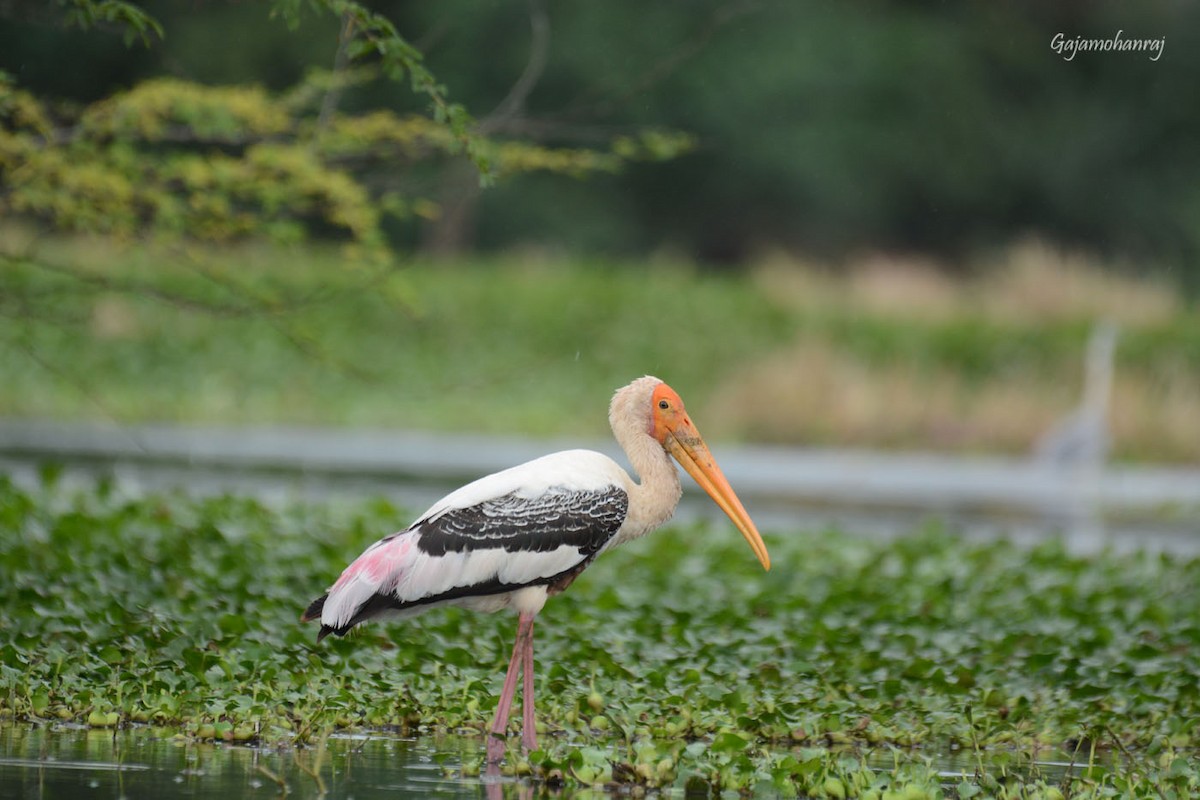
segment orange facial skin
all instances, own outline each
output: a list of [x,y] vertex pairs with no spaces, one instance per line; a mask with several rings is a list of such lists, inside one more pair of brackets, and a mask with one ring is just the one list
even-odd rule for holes
[[652,434],[726,514],[742,534],[766,570],[770,570],[770,559],[765,545],[756,527],[711,454],[700,433],[688,415],[682,400],[676,392],[664,383],[657,386],[652,395]]

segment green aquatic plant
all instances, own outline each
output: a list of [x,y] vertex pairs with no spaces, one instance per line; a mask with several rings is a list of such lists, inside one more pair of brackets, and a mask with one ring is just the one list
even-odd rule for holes
[[[545,783],[722,789],[829,797],[1099,797],[1186,796],[1200,787],[1195,755],[1200,744],[1200,560],[1144,553],[1074,556],[1053,540],[1029,549],[1001,541],[969,543],[933,525],[891,543],[825,530],[768,533],[775,568],[765,576],[737,549],[740,542],[699,525],[675,526],[600,561],[545,609],[538,675],[540,751],[508,758],[508,770]],[[319,649],[297,618],[309,594],[330,584],[345,559],[410,516],[386,501],[270,504],[244,497],[139,496],[109,483],[78,492],[53,484],[25,490],[0,480],[0,580],[5,600],[0,636],[0,716],[9,724],[69,722],[100,727],[158,726],[188,739],[318,747],[333,730],[384,730],[424,736],[460,735],[477,745],[449,759],[446,769],[469,775],[481,767],[482,734],[500,690],[496,668],[507,656],[510,619],[447,610],[398,624],[367,626],[356,639],[328,641]],[[323,769],[321,757],[305,756],[310,770]]]

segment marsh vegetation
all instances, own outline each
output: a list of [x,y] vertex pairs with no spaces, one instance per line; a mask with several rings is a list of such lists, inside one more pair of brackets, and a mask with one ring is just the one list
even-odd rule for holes
[[[1200,562],[1157,555],[1072,557],[1053,541],[1030,550],[999,542],[969,544],[932,525],[894,543],[866,541],[830,529],[768,532],[775,567],[764,576],[733,531],[699,525],[670,528],[603,558],[542,613],[538,697],[542,750],[526,756],[511,749],[506,768],[540,786],[738,789],[822,797],[1184,797],[1200,788],[1195,765],[1200,739],[1200,632],[1195,615]],[[78,494],[52,486],[26,491],[0,485],[0,579],[7,588],[6,623],[0,631],[0,710],[5,724],[75,725],[122,730],[143,725],[180,740],[284,749],[305,763],[331,734],[383,731],[410,737],[459,737],[441,762],[449,774],[473,779],[482,763],[482,733],[494,706],[511,633],[511,619],[446,610],[315,646],[311,629],[296,622],[305,597],[329,584],[346,557],[409,517],[386,502],[271,506],[240,497],[130,496],[109,486]],[[334,758],[323,765],[326,784],[336,785],[347,765]]]

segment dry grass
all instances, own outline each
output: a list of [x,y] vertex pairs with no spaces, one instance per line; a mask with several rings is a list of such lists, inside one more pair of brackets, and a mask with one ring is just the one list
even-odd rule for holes
[[841,446],[1022,451],[1030,446],[1033,436],[1050,425],[1055,418],[1052,409],[1062,399],[1049,392],[1031,393],[1026,382],[993,382],[973,386],[956,374],[941,370],[922,370],[905,363],[873,368],[826,342],[808,338],[787,351],[774,354],[748,367],[722,384],[704,414],[704,419],[721,421],[723,435],[743,438]]
[[[805,327],[797,340],[727,376],[704,411],[705,419],[721,421],[723,435],[757,440],[869,447],[910,447],[960,451],[1028,453],[1039,436],[1081,401],[1084,346],[1039,366],[1017,363],[973,377],[932,360],[867,361],[819,329]],[[773,255],[752,272],[762,291],[804,317],[877,318],[895,322],[899,329],[968,320],[985,320],[997,328],[996,348],[1005,346],[1005,332],[1049,330],[1104,319],[1117,322],[1126,336],[1194,312],[1166,285],[1133,277],[1113,264],[1102,270],[1082,256],[1065,253],[1035,241],[1025,241],[967,272],[981,277],[956,278],[933,261],[872,256],[858,259],[838,270]],[[1148,366],[1118,354],[1109,418],[1116,457],[1200,463],[1200,363]]]
[[[824,341],[808,339],[754,363],[724,381],[703,410],[703,417],[719,435],[734,438],[856,447],[912,448],[974,452],[1030,453],[1037,438],[1073,408],[1078,396],[1078,375],[1057,383],[1022,374],[1001,375],[978,383],[945,369],[921,369],[906,363],[873,368]],[[1117,458],[1146,458],[1176,462],[1200,463],[1200,375],[1194,372],[1155,382],[1140,374],[1117,374],[1109,419]]]
[[100,339],[126,339],[136,337],[141,330],[134,307],[126,298],[113,294],[104,294],[96,297],[93,302],[89,326],[92,334]]
[[1194,364],[1190,373],[1180,373],[1157,380],[1139,380],[1119,376],[1114,386],[1110,423],[1118,453],[1137,458],[1193,463],[1200,463],[1200,373]]
[[1098,266],[1094,259],[1056,249],[1036,240],[1026,240],[1008,249],[993,263],[984,265],[986,278],[973,283],[970,288],[975,296],[974,305],[991,318],[1024,322],[1069,319],[1110,319],[1124,326],[1135,327],[1176,315],[1182,311],[1179,294],[1159,281],[1136,277],[1138,270],[1131,264],[1117,263]]
[[968,266],[966,274],[980,277],[959,278],[948,266],[926,258],[868,254],[838,266],[799,261],[782,253],[767,254],[752,271],[755,281],[769,295],[797,310],[826,309],[833,306],[881,316],[933,320],[980,316],[994,321],[1023,323],[1106,318],[1123,325],[1138,326],[1181,313],[1181,302],[1175,290],[1159,281],[1137,277],[1134,266],[1122,263],[1102,264],[1090,257],[1058,249],[1032,238]]

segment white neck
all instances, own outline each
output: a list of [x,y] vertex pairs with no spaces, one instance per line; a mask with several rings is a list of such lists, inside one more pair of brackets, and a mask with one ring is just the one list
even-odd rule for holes
[[629,484],[630,504],[625,528],[616,544],[644,535],[670,519],[681,497],[682,490],[677,470],[664,448],[649,432],[651,395],[659,380],[652,378],[643,378],[618,392],[613,401],[609,416],[614,435],[626,454],[638,478],[638,482]]

